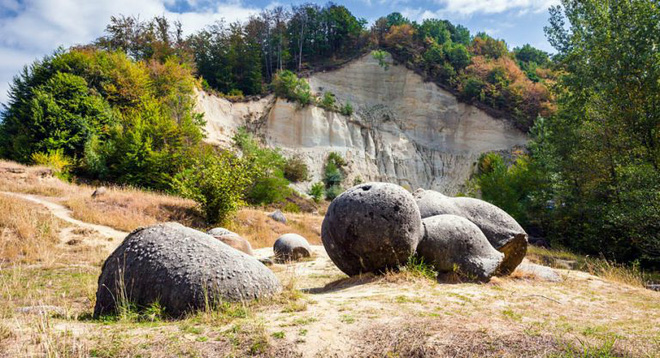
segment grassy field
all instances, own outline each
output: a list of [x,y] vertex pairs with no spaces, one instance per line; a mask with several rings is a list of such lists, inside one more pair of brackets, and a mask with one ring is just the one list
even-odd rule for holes
[[[556,267],[562,282],[549,282],[521,271],[486,284],[437,282],[426,277],[419,266],[413,266],[401,272],[348,278],[331,263],[321,246],[315,246],[313,259],[293,264],[271,266],[286,288],[277,297],[257,302],[225,304],[175,320],[165,317],[158,305],[141,312],[128,310],[117,316],[92,319],[97,280],[103,261],[108,254],[108,238],[98,231],[77,226],[52,215],[43,205],[0,193],[0,357],[38,356],[53,357],[215,357],[219,356],[304,357],[444,357],[503,357],[655,357],[660,350],[660,293],[642,289],[643,278],[640,272],[562,251],[531,248],[528,260]],[[68,206],[77,219],[128,231],[139,225],[171,220],[202,228],[192,202],[173,197],[114,187],[102,198],[91,199],[92,187],[65,184],[43,173],[44,168],[28,168],[4,161],[0,167],[0,191],[29,193]],[[269,220],[263,210],[250,208],[240,211],[230,227],[250,240],[260,257],[270,256],[272,241],[283,232],[299,232],[318,245],[321,216],[308,214],[287,214],[289,221],[286,225]],[[566,269],[569,264],[581,270]]]

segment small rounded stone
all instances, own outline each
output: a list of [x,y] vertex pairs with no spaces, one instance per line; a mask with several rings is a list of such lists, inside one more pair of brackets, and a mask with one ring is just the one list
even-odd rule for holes
[[307,240],[298,234],[290,233],[280,236],[274,243],[273,249],[275,256],[278,261],[296,261],[306,257],[310,257],[312,250]]

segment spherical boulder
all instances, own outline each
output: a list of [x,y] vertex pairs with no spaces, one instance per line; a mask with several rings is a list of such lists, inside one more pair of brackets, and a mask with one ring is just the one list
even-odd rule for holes
[[487,281],[498,269],[505,255],[493,248],[481,230],[473,223],[465,218],[454,215],[439,215],[422,219],[425,233],[417,248],[417,254],[426,262],[433,265],[439,272],[453,272],[457,269],[461,276],[480,281]]
[[139,308],[158,302],[164,309],[166,314],[178,316],[188,311],[205,308],[209,303],[214,304],[223,301],[238,301],[249,300],[272,295],[281,290],[281,285],[272,271],[255,259],[237,251],[208,235],[175,223],[166,223],[138,229],[127,236],[122,243],[104,262],[98,284],[94,313],[95,317],[116,311],[118,303],[127,302],[135,305]]
[[298,234],[290,233],[280,236],[274,243],[273,249],[275,256],[278,261],[296,261],[306,257],[310,257],[312,250],[307,240]]
[[322,242],[329,256],[339,269],[350,276],[371,272],[381,272],[389,268],[394,268],[407,262],[408,258],[414,253],[422,234],[420,213],[411,194],[403,188],[394,184],[373,182],[358,185],[346,191],[333,200],[327,211],[322,226]]
[[224,228],[218,227],[208,231],[207,234],[221,241],[231,247],[235,249],[245,253],[251,256],[254,256],[251,245],[248,241],[236,233],[233,232]]
[[506,212],[494,205],[479,199],[462,197],[453,198],[431,190],[417,190],[414,194],[422,219],[437,215],[449,214],[464,217],[477,225],[494,248],[505,255],[503,262],[499,267],[498,275],[507,275],[513,272],[522,261],[527,251],[527,235],[523,228]]

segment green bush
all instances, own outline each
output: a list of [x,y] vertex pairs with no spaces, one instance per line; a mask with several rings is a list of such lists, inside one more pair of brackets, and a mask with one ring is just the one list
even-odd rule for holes
[[327,201],[328,200],[333,200],[342,193],[343,193],[344,189],[339,185],[333,185],[328,188],[327,188],[325,192]]
[[273,79],[272,86],[276,96],[296,102],[304,106],[308,105],[312,103],[313,97],[308,82],[304,79],[299,78],[291,71],[285,70],[277,73]]
[[244,160],[227,151],[223,151],[215,155],[207,155],[196,162],[194,166],[177,174],[174,179],[174,186],[181,195],[196,201],[201,207],[209,224],[225,223],[232,214],[236,212],[243,203],[242,198],[245,191],[249,186],[253,175],[250,171],[250,165]]
[[317,182],[312,185],[308,193],[313,199],[316,203],[318,203],[322,200],[325,193],[325,187],[323,182]]
[[334,111],[335,109],[335,102],[336,104],[335,96],[333,93],[329,92],[325,92],[323,97],[321,100],[319,106],[327,110]]
[[249,203],[257,205],[266,204],[271,204],[281,202],[288,196],[292,194],[292,190],[288,186],[289,182],[285,177],[285,168],[287,164],[287,160],[280,154],[278,150],[269,148],[263,146],[249,133],[243,128],[239,129],[234,137],[234,145],[241,150],[244,159],[247,163],[253,176],[252,183],[246,190],[246,197]]
[[284,177],[288,180],[295,183],[299,182],[306,181],[308,177],[308,167],[306,163],[298,156],[294,156],[294,157],[287,159],[284,168]]
[[326,196],[330,201],[334,198],[333,194],[337,192],[338,188],[340,189],[342,181],[343,183],[344,175],[342,171],[342,167],[346,165],[344,158],[337,152],[331,152],[328,156],[324,170],[324,182],[326,190]]
[[39,152],[32,154],[32,159],[35,164],[45,166],[53,170],[53,174],[57,177],[64,180],[70,180],[69,169],[72,164],[72,160],[64,155],[62,148],[56,150],[52,150],[47,153]]
[[389,68],[389,64],[386,61],[387,52],[382,50],[375,50],[371,52],[371,54],[374,59],[378,60],[380,66],[386,70]]
[[480,98],[483,89],[485,85],[480,79],[472,77],[466,77],[461,79],[463,84],[462,87],[461,95],[463,98],[471,100]]
[[341,155],[340,153],[336,152],[330,152],[328,156],[327,161],[329,162],[333,162],[338,168],[342,168],[343,167],[347,164],[345,160]]
[[348,102],[343,106],[341,107],[340,112],[342,115],[347,116],[351,116],[354,112],[354,110],[350,102]]

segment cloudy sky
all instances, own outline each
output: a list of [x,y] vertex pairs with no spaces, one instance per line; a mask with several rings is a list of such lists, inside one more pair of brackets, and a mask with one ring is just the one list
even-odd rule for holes
[[[325,4],[325,1],[247,0],[0,0],[0,103],[6,103],[8,86],[12,78],[22,67],[62,46],[68,46],[87,43],[100,36],[112,15],[139,15],[143,20],[159,14],[181,21],[185,31],[189,34],[219,19],[231,21],[244,19],[264,8],[280,5],[286,6],[306,2]],[[355,15],[366,19],[371,23],[379,17],[395,11],[401,12],[410,19],[419,21],[431,17],[446,19],[468,27],[472,32],[485,31],[495,37],[505,39],[511,48],[528,43],[547,51],[552,50],[542,34],[548,18],[547,8],[560,0],[338,0],[334,2],[347,6]]]

